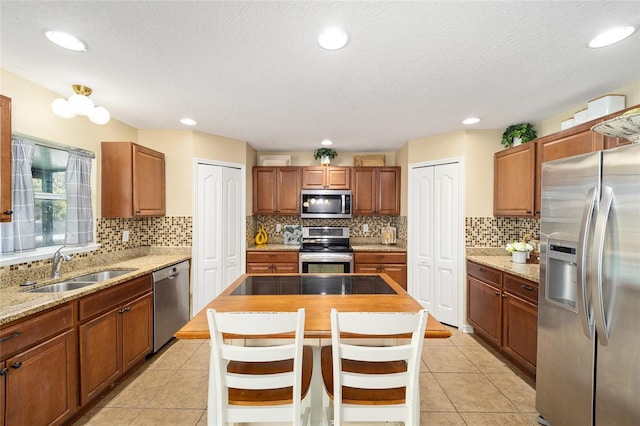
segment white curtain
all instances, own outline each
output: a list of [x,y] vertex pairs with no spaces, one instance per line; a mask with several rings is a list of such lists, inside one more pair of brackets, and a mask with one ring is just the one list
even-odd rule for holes
[[70,150],[66,172],[66,183],[67,205],[65,245],[72,246],[85,245],[89,242],[93,241],[93,217],[91,199],[91,185],[90,183],[92,154],[82,150]]
[[0,242],[2,254],[8,254],[33,250],[36,246],[35,233],[35,204],[31,169],[35,147],[34,141],[13,137],[12,142],[12,207],[13,211],[12,222],[0,224]]

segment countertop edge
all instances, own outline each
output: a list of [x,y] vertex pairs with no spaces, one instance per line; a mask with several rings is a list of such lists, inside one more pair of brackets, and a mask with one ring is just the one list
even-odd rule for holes
[[521,264],[513,263],[510,256],[498,256],[476,255],[467,255],[466,259],[473,262],[494,268],[499,270],[534,282],[539,284],[539,274],[540,264]]

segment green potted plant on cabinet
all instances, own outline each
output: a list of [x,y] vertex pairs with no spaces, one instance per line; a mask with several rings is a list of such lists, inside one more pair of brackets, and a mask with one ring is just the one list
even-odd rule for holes
[[501,142],[503,146],[507,148],[524,143],[531,141],[537,137],[536,132],[533,128],[532,124],[528,123],[521,123],[507,127],[504,133],[503,133]]
[[334,158],[338,155],[336,151],[334,149],[328,148],[323,147],[318,149],[314,152],[314,159],[319,159],[321,160],[321,164],[324,165],[328,166],[333,158]]

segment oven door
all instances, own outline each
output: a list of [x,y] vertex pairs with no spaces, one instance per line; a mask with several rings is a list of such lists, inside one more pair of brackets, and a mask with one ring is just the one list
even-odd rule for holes
[[299,255],[299,267],[300,273],[353,273],[353,253],[317,253],[301,252]]

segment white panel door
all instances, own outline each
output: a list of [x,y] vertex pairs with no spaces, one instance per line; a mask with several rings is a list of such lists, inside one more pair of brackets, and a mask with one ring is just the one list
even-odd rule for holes
[[240,198],[244,192],[241,189],[241,172],[239,169],[223,167],[222,173],[223,187],[222,201],[221,205],[223,214],[223,227],[221,231],[221,239],[223,254],[223,269],[221,286],[216,296],[242,274],[243,257],[240,254],[244,252],[241,246],[242,239],[237,235],[243,226],[241,207],[242,203]]
[[460,164],[455,162],[412,168],[410,181],[409,260],[410,276],[409,291],[437,320],[456,327],[460,322],[460,291],[463,284],[460,280],[461,256],[461,246],[460,234],[462,215],[460,188]]
[[413,267],[411,273],[413,285],[410,290],[423,307],[433,314],[434,304],[433,306],[434,295],[433,286],[429,285],[432,279],[434,267],[433,244],[433,221],[429,210],[433,204],[434,190],[434,167],[423,167],[412,170],[412,187],[413,193],[411,215],[413,228],[411,232],[415,237],[412,241],[412,249]]
[[460,281],[457,262],[459,250],[459,227],[457,222],[459,205],[459,168],[457,163],[434,166],[435,180],[435,194],[433,207],[434,235],[434,301],[433,314],[438,320],[451,325],[458,325],[458,305]]
[[193,238],[193,274],[194,280],[192,296],[192,316],[201,310],[244,272],[244,225],[245,227],[243,201],[245,196],[242,168],[202,163],[197,163],[195,181],[196,181]]
[[222,190],[223,186],[222,173],[223,168],[206,164],[197,164],[197,188],[196,209],[194,221],[194,245],[196,249],[196,259],[194,259],[195,277],[192,315],[198,312],[218,294],[222,285],[222,247],[220,243],[223,238],[222,231],[223,227]]

